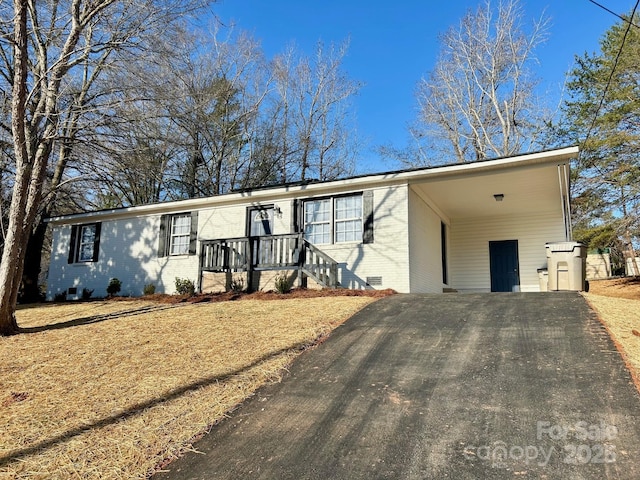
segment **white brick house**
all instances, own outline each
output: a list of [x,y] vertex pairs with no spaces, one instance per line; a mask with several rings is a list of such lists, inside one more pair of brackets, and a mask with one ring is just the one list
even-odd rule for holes
[[361,176],[342,180],[257,189],[218,196],[61,216],[49,220],[53,227],[53,243],[47,288],[47,299],[64,292],[68,298],[79,298],[83,288],[95,291],[94,296],[104,296],[111,277],[122,281],[121,295],[141,296],[145,284],[155,284],[156,292],[173,293],[176,277],[192,279],[199,290],[223,289],[236,274],[251,280],[253,288],[265,288],[276,270],[290,270],[302,278],[310,277],[320,283],[332,283],[334,275],[339,285],[348,288],[392,288],[400,292],[487,291],[538,291],[537,269],[546,265],[545,243],[571,240],[569,208],[569,161],[577,156],[578,148],[572,147],[492,160]]

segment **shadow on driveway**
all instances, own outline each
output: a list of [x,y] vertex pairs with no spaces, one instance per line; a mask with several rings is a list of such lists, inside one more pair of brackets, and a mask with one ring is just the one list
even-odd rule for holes
[[554,479],[640,479],[640,398],[620,357],[608,335],[582,297],[574,292],[553,293],[406,295],[388,297],[370,305],[336,330],[325,343],[301,356],[281,383],[265,387],[194,446],[201,454],[190,453],[167,467],[170,472],[158,474],[153,479],[368,479],[372,478],[441,479],[545,478]]

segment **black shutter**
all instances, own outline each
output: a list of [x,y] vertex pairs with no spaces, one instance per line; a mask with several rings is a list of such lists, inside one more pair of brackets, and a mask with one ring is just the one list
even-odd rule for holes
[[159,235],[158,250],[158,258],[167,256],[167,252],[169,245],[168,239],[170,226],[170,215],[162,215],[160,221]]
[[189,251],[189,255],[195,255],[197,248],[197,239],[198,217],[198,212],[191,212],[190,238]]
[[292,199],[291,216],[291,233],[298,233],[300,230],[300,224],[299,207],[301,202],[297,199]]
[[374,219],[373,196],[373,191],[364,191],[363,194],[362,206],[363,212],[363,244],[369,244],[374,242]]
[[78,230],[79,226],[74,224],[71,228],[70,243],[68,258],[68,263],[70,264],[75,262],[76,244],[78,234]]
[[95,224],[95,232],[93,250],[93,256],[92,261],[94,262],[98,262],[101,231],[101,222],[99,222]]

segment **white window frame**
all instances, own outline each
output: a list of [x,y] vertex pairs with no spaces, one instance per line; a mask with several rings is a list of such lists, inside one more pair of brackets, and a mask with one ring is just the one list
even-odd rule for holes
[[[363,206],[362,195],[351,195],[338,197],[333,199],[334,211],[333,217],[334,227],[334,243],[345,243],[362,242],[363,232]],[[359,211],[359,215],[350,217],[338,218],[338,203],[342,201],[347,201],[351,199],[357,200],[358,205],[356,207]],[[356,232],[356,238],[346,238],[338,241],[339,231],[338,225],[342,225],[346,226],[349,224],[358,224],[360,228],[345,230],[343,232],[346,236]]]
[[[80,225],[77,231],[75,259],[76,263],[84,263],[93,262],[97,228],[97,226],[94,222],[93,224]],[[92,230],[91,236],[86,239],[84,233],[88,230]],[[87,249],[88,256],[82,254],[85,253],[84,248],[90,246],[90,250]]]
[[[321,245],[326,244],[362,243],[363,239],[363,197],[361,193],[331,197],[326,197],[314,199],[308,199],[303,202],[303,232],[306,239],[313,243]],[[359,198],[359,216],[346,217],[338,219],[337,214],[338,210],[337,203],[348,198]],[[327,220],[317,221],[307,221],[307,205],[321,202],[326,202],[329,208]],[[345,224],[359,222],[360,227],[357,238],[351,238],[342,240],[338,240],[338,229],[335,227],[339,224]],[[328,225],[329,229],[327,241],[319,242],[314,242],[309,238],[314,236],[312,232],[307,233],[308,227],[318,225]]]
[[[316,199],[305,201],[303,207],[304,224],[303,229],[305,237],[312,243],[317,244],[330,244],[332,235],[331,223],[332,215],[331,198],[322,198],[320,199]],[[327,206],[326,214],[327,218],[326,220],[318,220],[314,218],[310,221],[307,221],[307,206],[315,204],[326,204]],[[308,228],[309,227],[313,228],[324,225],[328,226],[327,241],[313,241],[310,239],[321,235],[325,236],[323,231],[322,235],[315,232],[307,232]],[[324,209],[321,209],[320,212],[324,212]],[[314,208],[312,212],[316,211]]]
[[[189,254],[189,250],[191,234],[191,214],[179,214],[171,216],[169,242],[169,255],[173,256],[178,255],[185,255]],[[186,219],[186,224],[180,225],[176,225],[177,221],[182,219]],[[176,227],[180,227],[180,230],[176,232]]]

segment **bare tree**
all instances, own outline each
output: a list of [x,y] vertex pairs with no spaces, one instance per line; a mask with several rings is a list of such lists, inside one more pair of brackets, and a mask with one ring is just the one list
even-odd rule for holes
[[195,65],[188,65],[186,78],[192,79],[192,83],[180,85],[185,97],[189,99],[188,108],[180,105],[173,107],[176,113],[171,115],[172,119],[186,134],[193,147],[194,159],[189,170],[193,172],[195,182],[188,196],[216,195],[228,192],[252,176],[251,164],[252,146],[263,103],[268,94],[271,82],[261,51],[257,42],[245,34],[219,41],[217,30],[209,42],[205,44],[207,53],[201,56]]
[[177,20],[195,5],[177,0],[140,1],[134,0],[64,0],[38,3],[34,0],[15,0],[12,7],[5,4],[0,5],[0,25],[2,42],[0,52],[2,67],[0,71],[6,96],[11,98],[11,126],[15,164],[15,174],[7,230],[0,268],[0,334],[7,335],[19,332],[15,316],[15,308],[24,266],[26,244],[40,208],[47,171],[53,151],[60,137],[60,114],[63,109],[62,98],[78,72],[84,71],[92,75],[100,57],[114,46],[113,54],[135,48],[140,52],[144,45],[145,34]]
[[303,180],[314,178],[324,180],[338,177],[352,171],[357,139],[355,120],[351,115],[349,102],[360,89],[361,84],[347,77],[342,70],[342,63],[348,47],[347,41],[338,47],[331,45],[327,51],[322,43],[318,43],[315,54],[312,58],[299,55],[292,46],[286,53],[275,58],[273,65],[279,98],[278,111],[281,119],[278,123],[280,127],[282,168],[287,177]]
[[[548,20],[544,16],[527,28],[524,21],[524,14],[519,0],[500,0],[495,10],[489,0],[474,11],[468,11],[459,24],[440,36],[441,50],[437,63],[428,76],[419,82],[416,95],[419,109],[418,124],[410,131],[421,147],[420,152],[428,151],[431,158],[435,156],[438,160],[463,162],[515,154],[533,148],[549,114],[534,95],[537,82],[532,73],[531,65],[535,62],[534,49],[546,39]],[[416,163],[429,163],[425,154]]]
[[[46,201],[42,202],[35,217],[34,225],[28,239],[20,297],[22,301],[31,302],[38,301],[40,297],[39,284],[43,248],[45,244],[48,226],[43,219],[65,210],[64,205],[75,205],[67,201],[75,195],[74,189],[66,188],[68,170],[78,156],[78,146],[89,129],[89,113],[101,103],[100,98],[105,96],[105,91],[96,85],[106,66],[114,62],[112,58],[117,50],[115,44],[109,45],[97,55],[91,55],[92,41],[81,46],[85,50],[74,69],[80,74],[74,75],[62,82],[58,99],[57,123],[58,127],[57,137],[52,145],[48,163],[51,167],[47,169],[42,187],[42,193]],[[28,111],[38,107],[29,106]],[[86,163],[95,163],[87,159]]]
[[[239,186],[244,186],[252,175],[252,154],[262,103],[268,94],[270,83],[269,74],[258,44],[247,35],[230,36],[219,42],[217,29],[213,34],[205,32],[200,35],[183,34],[171,42],[179,48],[166,47],[164,56],[157,58],[153,66],[141,67],[136,65],[122,76],[120,83],[139,85],[138,91],[145,91],[144,100],[125,103],[124,107],[118,107],[116,116],[128,119],[123,128],[119,122],[113,122],[105,139],[106,156],[116,156],[104,174],[122,180],[105,186],[126,204],[144,199],[131,197],[128,192],[146,190],[145,185],[153,184],[161,188],[155,201],[165,198],[177,199],[221,194]],[[158,164],[157,175],[150,179],[151,172],[138,172],[136,166],[126,164],[131,157]],[[110,197],[110,192],[105,192],[104,198]]]
[[105,158],[102,166],[92,167],[97,199],[106,207],[153,201],[223,194],[236,188],[247,188],[313,177],[322,179],[335,178],[350,172],[355,154],[356,134],[348,108],[349,100],[359,86],[341,73],[341,62],[347,46],[325,52],[320,45],[313,60],[299,55],[292,49],[268,65],[258,43],[246,34],[230,31],[222,38],[220,28],[198,35],[183,34],[172,39],[173,50],[167,46],[152,66],[131,62],[132,67],[120,71],[114,83],[137,86],[135,90],[142,100],[126,101],[114,108],[113,118],[104,125],[105,136],[101,153]]

